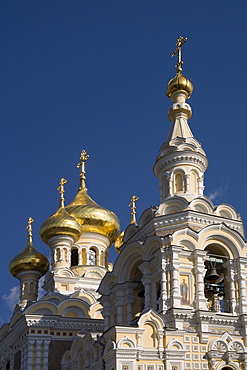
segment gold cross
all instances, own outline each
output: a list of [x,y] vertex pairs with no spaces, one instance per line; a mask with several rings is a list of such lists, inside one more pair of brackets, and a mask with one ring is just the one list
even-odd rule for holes
[[177,53],[178,55],[178,61],[175,67],[177,67],[177,75],[180,75],[182,71],[182,67],[183,61],[181,59],[181,50],[182,46],[187,40],[188,39],[181,36],[179,36],[176,43],[177,48],[176,49],[173,53],[172,56],[173,58]]
[[82,150],[80,158],[81,160],[82,161],[77,164],[77,168],[80,168],[81,166],[80,181],[80,185],[78,190],[85,189],[86,187],[85,179],[86,181],[85,172],[86,174],[85,167],[85,162],[88,160],[89,156],[85,150]]
[[28,231],[28,235],[31,236],[32,236],[32,224],[34,221],[34,219],[33,219],[30,217],[29,216],[28,223],[27,227],[26,227]]
[[131,199],[131,203],[127,206],[131,207],[132,212],[131,213],[132,217],[131,218],[131,222],[129,223],[133,224],[136,224],[136,201],[139,200],[139,199],[140,198],[135,195],[133,195]]
[[64,200],[64,195],[63,195],[65,191],[64,188],[64,186],[67,182],[67,180],[63,178],[62,177],[59,184],[61,185],[56,189],[59,190],[60,196],[60,207],[64,207],[64,203],[65,199]]

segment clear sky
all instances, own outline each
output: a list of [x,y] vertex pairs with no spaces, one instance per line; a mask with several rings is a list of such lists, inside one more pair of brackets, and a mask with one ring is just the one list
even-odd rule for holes
[[[82,148],[90,155],[87,165],[87,183],[91,197],[99,204],[115,212],[120,219],[122,230],[128,225],[130,218],[129,200],[133,194],[140,196],[137,206],[138,217],[148,207],[159,203],[158,179],[154,176],[152,168],[160,146],[165,140],[171,125],[167,117],[167,111],[172,102],[165,96],[167,81],[175,75],[175,60],[171,57],[178,35],[189,37],[183,52],[184,68],[182,73],[194,83],[194,92],[189,102],[194,110],[190,126],[196,138],[201,142],[209,160],[209,167],[205,175],[206,183],[205,194],[212,197],[215,204],[230,203],[242,214],[243,220],[247,220],[246,199],[247,177],[246,173],[247,135],[246,125],[247,41],[247,1],[226,1],[106,0],[41,0],[1,0],[0,5],[0,109],[1,133],[0,137],[1,209],[0,324],[9,320],[11,312],[7,304],[13,302],[19,281],[12,277],[8,270],[9,261],[25,248],[27,236],[26,228],[28,216],[34,218],[34,246],[49,257],[51,250],[39,239],[39,227],[57,209],[59,202],[57,188],[61,177],[66,177],[66,204],[72,200],[78,187],[79,171],[76,167]],[[115,252],[111,251],[111,260],[115,259]]]

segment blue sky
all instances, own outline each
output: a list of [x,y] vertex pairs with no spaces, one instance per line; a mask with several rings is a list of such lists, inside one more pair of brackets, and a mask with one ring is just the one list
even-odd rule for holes
[[[0,5],[0,109],[1,133],[0,137],[1,205],[1,251],[0,324],[8,320],[11,313],[7,305],[19,282],[10,275],[8,268],[9,261],[24,248],[27,236],[26,227],[28,216],[34,218],[34,242],[36,249],[49,256],[50,250],[39,238],[39,229],[44,220],[58,208],[59,199],[57,188],[61,177],[66,177],[66,204],[74,198],[78,185],[79,171],[76,167],[81,150],[85,149],[90,155],[87,165],[87,183],[91,197],[101,205],[114,211],[120,219],[123,230],[131,219],[128,205],[133,194],[138,195],[137,211],[138,217],[148,207],[159,203],[158,181],[152,171],[156,156],[170,129],[167,112],[171,102],[165,95],[168,80],[175,75],[175,60],[171,58],[177,37],[181,35],[189,38],[183,50],[184,74],[194,83],[194,92],[189,102],[194,110],[190,125],[195,137],[201,142],[209,160],[209,167],[205,175],[206,195],[214,195],[214,204],[229,203],[247,220],[246,199],[247,178],[246,171],[246,109],[247,19],[247,1],[202,1],[128,0],[74,1],[1,0]],[[116,255],[112,251],[111,260]]]

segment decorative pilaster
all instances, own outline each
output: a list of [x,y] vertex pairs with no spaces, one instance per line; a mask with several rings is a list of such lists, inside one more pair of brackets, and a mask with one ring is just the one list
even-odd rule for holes
[[145,302],[144,311],[148,311],[151,307],[151,281],[150,266],[149,262],[143,262],[139,267],[143,275],[143,277],[141,280],[143,285],[145,289]]
[[41,370],[48,370],[49,362],[48,364],[49,348],[50,340],[44,340],[43,347],[43,369]]
[[42,369],[41,358],[41,346],[43,342],[42,340],[36,340],[36,351],[35,366],[35,370],[39,370]]
[[[29,340],[26,346],[26,365],[25,370],[33,370],[33,345],[34,347],[35,340]],[[36,370],[36,368],[34,369]]]
[[238,272],[239,292],[240,300],[239,305],[240,303],[240,314],[246,314],[247,312],[247,306],[246,287],[246,267],[247,259],[242,257],[239,257],[237,260]]
[[204,277],[206,273],[206,269],[204,264],[205,258],[207,254],[207,251],[197,249],[197,250],[194,251],[195,265],[194,269],[195,275],[196,285],[195,283],[196,289],[196,300],[195,305],[197,310],[207,310],[207,299],[205,298],[204,289]]
[[178,256],[181,251],[182,251],[183,247],[179,246],[170,246],[169,249],[169,253],[170,259],[169,268],[171,276],[171,280],[170,285],[171,283],[170,289],[171,307],[178,307],[180,306],[181,296],[179,286],[179,265],[180,265]]
[[159,311],[164,314],[166,312],[167,308],[167,297],[168,299],[167,292],[167,259],[165,251],[162,248],[161,253],[161,266],[159,272],[160,270],[160,286],[161,288],[159,302],[158,300],[159,307]]

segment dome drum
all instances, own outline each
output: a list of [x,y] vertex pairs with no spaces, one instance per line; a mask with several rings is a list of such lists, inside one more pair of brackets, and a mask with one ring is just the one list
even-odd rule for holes
[[164,172],[165,172],[176,165],[176,163],[180,165],[192,165],[193,167],[197,167],[200,171],[204,173],[206,171],[208,163],[207,158],[199,153],[188,151],[189,152],[183,151],[182,150],[180,156],[178,151],[176,155],[175,156],[173,152],[169,155],[159,157],[154,166],[154,173],[159,179]]

